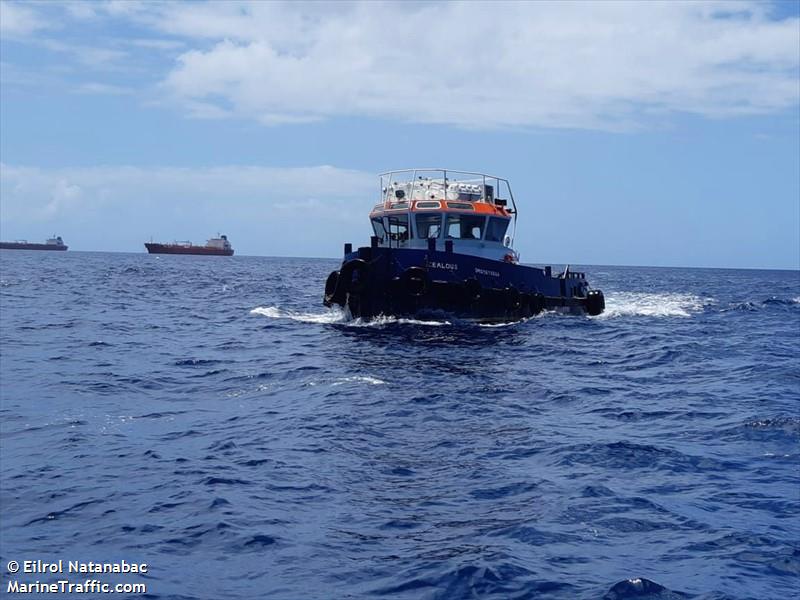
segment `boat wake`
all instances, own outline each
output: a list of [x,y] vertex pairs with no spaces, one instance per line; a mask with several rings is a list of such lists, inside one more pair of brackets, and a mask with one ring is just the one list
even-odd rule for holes
[[692,294],[682,293],[654,293],[632,292],[611,292],[606,295],[606,309],[604,313],[595,318],[602,319],[629,316],[666,317],[689,317],[704,310],[708,306],[714,304],[714,299],[704,298]]
[[[607,293],[605,313],[590,319],[608,319],[622,317],[668,317],[689,318],[704,311],[709,307],[717,305],[715,298],[700,296],[688,293],[656,293],[619,291]],[[445,326],[456,325],[461,322],[457,319],[436,318],[426,319],[401,318],[390,316],[379,316],[369,320],[353,319],[347,310],[339,308],[333,308],[320,312],[300,312],[273,306],[253,308],[251,314],[277,319],[285,319],[314,324],[335,324],[353,327],[382,327],[398,324],[429,326]],[[478,323],[479,327],[508,327],[518,325],[532,318],[517,321],[494,323]],[[793,305],[800,304],[800,296],[781,303]],[[553,315],[546,312],[540,316]]]
[[299,312],[274,306],[258,307],[251,310],[249,314],[278,319],[287,319],[307,323],[327,324],[344,323],[350,319],[349,315],[343,310],[339,309],[331,309],[321,313]]
[[379,316],[369,320],[353,319],[347,310],[339,308],[332,308],[320,313],[299,312],[272,306],[267,307],[257,307],[251,310],[250,314],[279,319],[287,319],[305,323],[326,324],[336,324],[354,327],[380,327],[395,324],[404,324],[430,326],[444,326],[451,325],[451,322],[444,320],[423,320],[385,316]]
[[[635,316],[654,317],[677,317],[686,318],[701,312],[708,306],[715,304],[713,299],[685,293],[612,292],[606,298],[606,311],[593,319],[604,319]],[[252,308],[250,314],[275,319],[291,320],[302,323],[340,325],[351,327],[384,327],[393,325],[446,326],[457,325],[462,322],[457,319],[436,318],[424,319],[403,318],[383,315],[367,320],[359,318],[354,319],[346,309],[335,307],[319,312],[304,312],[273,306]],[[499,328],[512,327],[536,318],[531,317],[515,321],[492,323],[474,323],[481,328]],[[551,312],[544,312],[541,316],[556,315]]]

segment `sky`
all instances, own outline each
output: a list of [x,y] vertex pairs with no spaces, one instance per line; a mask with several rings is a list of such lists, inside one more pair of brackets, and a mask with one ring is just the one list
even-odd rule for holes
[[366,246],[371,231],[366,214],[379,197],[378,172],[411,167],[443,167],[484,172],[509,178],[520,211],[516,247],[525,263],[800,269],[800,2],[400,2],[169,2],[147,1],[40,2],[0,0],[0,239],[41,240],[58,233],[73,250],[144,252],[144,241],[204,240],[223,232],[240,255],[339,257],[344,241]]

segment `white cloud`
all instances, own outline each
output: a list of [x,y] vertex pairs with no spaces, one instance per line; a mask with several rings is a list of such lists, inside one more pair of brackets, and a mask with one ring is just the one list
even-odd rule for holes
[[164,51],[172,51],[181,49],[185,47],[185,43],[177,40],[146,38],[136,39],[128,40],[128,43],[133,46],[149,49]]
[[133,90],[125,87],[95,82],[89,82],[79,85],[74,92],[81,94],[117,95],[125,95],[132,94]]
[[[343,239],[365,240],[368,235],[367,214],[377,193],[377,182],[372,174],[326,166],[291,168],[272,168],[253,166],[236,166],[204,168],[154,167],[104,167],[45,169],[1,164],[0,169],[0,219],[5,237],[34,239],[58,231],[76,249],[141,250],[141,244],[151,237],[167,240],[191,238],[199,241],[219,231],[227,232],[243,253],[323,255],[335,255]],[[125,223],[121,237],[109,238],[107,231],[120,221]]]
[[634,126],[659,113],[686,112],[712,117],[767,113],[796,105],[800,96],[798,81],[800,26],[798,19],[770,20],[766,5],[755,3],[654,2],[640,3],[540,3],[340,4],[217,3],[200,5],[166,4],[158,19],[149,14],[150,25],[173,35],[195,38],[201,46],[183,53],[164,84],[178,102],[218,106],[229,112],[268,124],[311,120],[340,115],[361,115],[473,127],[535,126],[614,129]]
[[72,56],[81,66],[96,69],[118,69],[122,67],[129,55],[125,50],[80,44],[68,43],[52,39],[42,39],[35,42],[54,53]]
[[101,6],[100,2],[72,1],[67,1],[61,0],[60,7],[67,12],[69,16],[77,20],[93,20],[99,17],[98,10]]
[[27,36],[39,30],[47,28],[47,22],[39,16],[37,12],[33,10],[28,6],[21,3],[4,0],[0,4],[0,34],[9,37],[22,37]]
[[207,119],[242,117],[267,125],[316,121],[337,116],[361,116],[477,128],[546,127],[616,130],[658,125],[673,113],[690,113],[713,118],[772,113],[795,107],[800,99],[800,19],[772,19],[770,4],[759,2],[475,2],[419,3],[131,2],[31,3],[2,2],[4,34],[18,37],[33,33],[47,23],[59,26],[59,35],[76,37],[87,23],[96,30],[104,19],[110,32],[122,25],[132,33],[129,39],[118,36],[92,45],[32,35],[28,39],[91,69],[138,70],[160,80],[161,105],[176,105],[188,116]]

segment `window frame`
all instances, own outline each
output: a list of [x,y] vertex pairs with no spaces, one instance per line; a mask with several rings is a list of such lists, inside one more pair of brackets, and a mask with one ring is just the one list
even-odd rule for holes
[[[385,227],[384,216],[374,217],[370,219],[372,226],[373,232],[380,240],[382,242],[388,239],[388,232]],[[375,226],[377,222],[380,226],[381,230],[383,231],[383,235],[378,235]]]
[[[408,212],[404,212],[396,214],[384,216],[385,221],[384,226],[387,232],[387,240],[390,246],[392,241],[398,245],[407,243],[412,237],[412,223]],[[402,220],[404,220],[406,229],[404,238],[399,237],[401,235],[399,231],[395,234],[391,229],[393,223],[399,227]],[[398,237],[391,237],[396,234]]]
[[[486,241],[503,243],[504,240],[509,228],[511,220],[506,218],[500,217],[492,216],[488,218],[486,229],[484,233],[484,238]],[[498,239],[490,239],[488,235],[493,222],[496,221],[501,222],[505,222],[505,227],[502,232],[502,233]]]
[[[478,241],[482,240],[486,230],[487,224],[487,220],[485,215],[476,214],[454,213],[448,213],[443,232],[445,239],[464,240]],[[466,219],[477,221],[482,221],[482,225],[478,226],[480,229],[480,237],[463,237],[460,235],[457,237],[452,236],[449,234],[451,223],[459,223],[459,234],[461,234],[464,230],[461,221]],[[471,229],[478,225],[474,225]]]
[[[442,237],[444,221],[444,213],[419,213],[415,215],[414,224],[414,238],[423,240],[430,239],[438,239]],[[428,231],[434,219],[438,218],[438,223],[435,224],[438,228],[438,235],[429,237],[422,237],[420,231],[421,228],[420,219],[430,221],[423,226],[428,227]]]

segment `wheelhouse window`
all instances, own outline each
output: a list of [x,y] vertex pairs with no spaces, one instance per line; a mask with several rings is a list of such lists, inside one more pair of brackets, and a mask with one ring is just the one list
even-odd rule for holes
[[502,242],[509,224],[509,219],[493,217],[489,219],[485,237],[486,241]]
[[459,214],[451,214],[447,216],[446,237],[458,239],[481,239],[482,237],[486,219],[482,216]]
[[374,232],[374,235],[380,239],[380,241],[384,241],[387,237],[387,233],[384,227],[383,218],[372,218],[371,221]]
[[460,210],[474,210],[474,206],[472,204],[464,202],[447,202],[448,208]]
[[418,238],[421,239],[438,238],[441,230],[442,218],[442,214],[416,214],[416,233]]
[[418,209],[441,209],[441,203],[437,201],[418,201],[415,206]]
[[407,241],[409,238],[409,223],[408,214],[391,216],[386,218],[386,224],[388,227],[388,236],[389,240],[401,243]]

